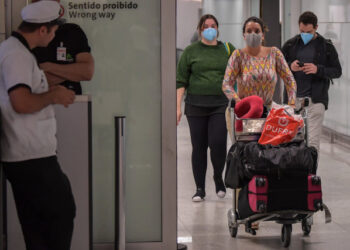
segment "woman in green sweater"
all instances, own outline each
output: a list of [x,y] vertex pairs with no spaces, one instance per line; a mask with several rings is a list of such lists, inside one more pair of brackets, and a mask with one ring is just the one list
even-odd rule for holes
[[185,49],[179,61],[177,69],[177,124],[179,124],[182,115],[181,110],[181,101],[186,90],[185,107],[185,112],[189,125],[192,145],[193,149],[192,154],[192,166],[196,187],[196,192],[192,198],[193,201],[203,201],[205,196],[205,179],[207,167],[207,151],[209,146],[211,160],[214,170],[214,179],[217,196],[221,198],[225,197],[226,191],[222,177],[226,155],[227,134],[225,118],[225,110],[228,100],[221,90],[221,86],[229,57],[234,50],[233,44],[227,43],[225,44],[217,40],[218,34],[218,21],[214,16],[209,14],[201,17],[197,29],[200,36],[201,40],[192,44]]

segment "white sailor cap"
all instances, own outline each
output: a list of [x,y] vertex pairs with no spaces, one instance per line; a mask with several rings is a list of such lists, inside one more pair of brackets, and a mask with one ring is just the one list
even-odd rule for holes
[[66,21],[65,20],[61,18],[61,8],[59,3],[55,1],[46,0],[42,0],[34,3],[29,4],[25,7],[22,9],[21,14],[22,20],[29,23],[39,23],[37,24],[43,23],[54,22],[58,24],[58,25],[62,24]]

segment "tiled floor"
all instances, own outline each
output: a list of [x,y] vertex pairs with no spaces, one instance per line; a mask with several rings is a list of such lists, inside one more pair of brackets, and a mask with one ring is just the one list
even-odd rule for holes
[[[213,174],[211,164],[208,168],[206,183],[207,196],[205,202],[193,203],[191,199],[195,189],[190,160],[191,154],[191,146],[187,121],[184,116],[178,128],[178,241],[186,244],[189,250],[200,250],[271,249],[284,249],[281,245],[280,239],[281,225],[271,222],[262,223],[256,236],[252,236],[244,232],[244,227],[240,225],[237,238],[231,238],[228,232],[227,221],[227,211],[231,208],[232,198],[232,193],[230,189],[226,198],[220,200],[216,197],[214,184],[212,178]],[[292,241],[289,249],[318,250],[350,250],[350,150],[335,144],[328,143],[322,139],[319,169],[318,174],[322,177],[324,201],[331,210],[333,221],[329,224],[325,224],[323,211],[314,215],[314,223],[310,236],[305,238],[302,234],[301,225],[297,224],[293,226]]]

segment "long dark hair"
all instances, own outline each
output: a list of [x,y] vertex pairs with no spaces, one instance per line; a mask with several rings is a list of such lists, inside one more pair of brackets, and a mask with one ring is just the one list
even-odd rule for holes
[[259,24],[263,33],[267,32],[268,30],[267,26],[264,24],[263,20],[257,17],[254,16],[250,17],[249,17],[244,23],[242,31],[244,35],[245,31],[245,30],[247,23],[252,22],[254,22]]

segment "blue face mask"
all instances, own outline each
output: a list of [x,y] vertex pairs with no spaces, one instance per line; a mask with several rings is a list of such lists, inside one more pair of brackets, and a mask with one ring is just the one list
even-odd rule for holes
[[305,45],[307,44],[313,39],[314,35],[310,33],[302,33],[300,34],[303,41]]
[[214,28],[209,28],[205,29],[202,33],[203,37],[207,40],[210,41],[214,40],[215,37],[216,39],[217,34],[217,30]]

